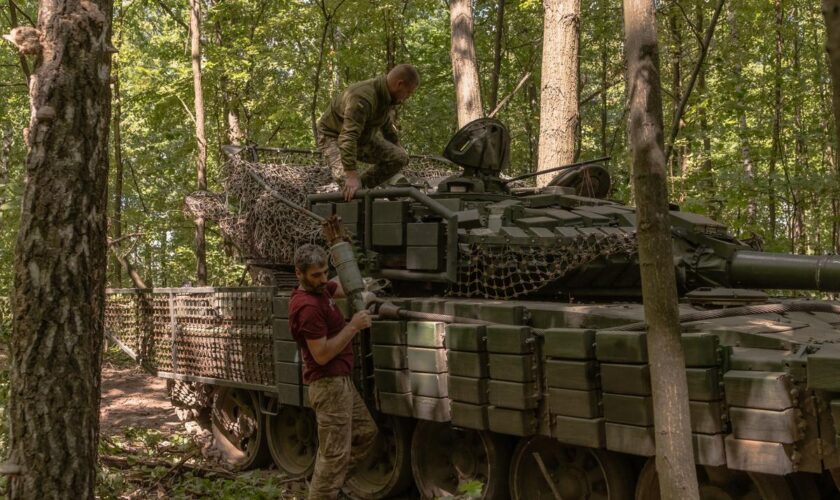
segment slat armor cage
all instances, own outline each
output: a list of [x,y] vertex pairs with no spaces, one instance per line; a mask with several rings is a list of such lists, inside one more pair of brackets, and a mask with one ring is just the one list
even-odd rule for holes
[[267,389],[274,384],[272,321],[272,298],[275,292],[274,287],[239,287],[235,288],[199,287],[193,288],[158,288],[153,290],[119,289],[108,290],[105,317],[106,335],[153,374],[163,378],[216,383],[227,385]]

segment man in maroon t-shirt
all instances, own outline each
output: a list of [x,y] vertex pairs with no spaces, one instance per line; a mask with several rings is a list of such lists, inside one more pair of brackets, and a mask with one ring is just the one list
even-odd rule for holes
[[347,324],[332,298],[345,296],[339,282],[328,280],[328,264],[326,252],[319,246],[307,244],[297,249],[295,256],[295,267],[299,285],[293,292],[289,304],[289,326],[303,356],[304,369],[303,379],[309,386],[309,398],[317,419],[319,444],[314,471],[308,495],[309,500],[336,499],[349,469],[365,457],[374,444],[377,428],[364,402],[355,388],[351,378],[354,361],[352,345],[352,338],[362,330],[371,327],[371,318],[367,311],[358,311]]

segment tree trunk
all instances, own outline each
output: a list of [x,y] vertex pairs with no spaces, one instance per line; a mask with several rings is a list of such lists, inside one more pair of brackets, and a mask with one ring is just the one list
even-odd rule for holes
[[[826,48],[828,56],[832,86],[832,106],[834,118],[835,145],[833,149],[834,155],[832,159],[837,175],[835,183],[840,183],[840,0],[822,0],[822,11],[825,21],[827,38],[826,43]],[[840,201],[835,196],[832,202],[832,208],[834,215],[835,223],[832,231],[834,251],[840,253],[840,222],[836,222],[840,216]]]
[[[11,126],[4,122],[2,130],[2,137],[0,137],[0,207],[4,205],[6,201],[6,195],[10,174],[11,156],[14,136]],[[3,219],[3,215],[5,211],[0,208],[0,221],[1,223]]]
[[528,138],[529,168],[529,172],[535,171],[537,160],[537,156],[539,148],[539,139],[537,131],[534,130],[534,126],[530,117],[536,116],[538,107],[539,107],[537,90],[535,85],[533,79],[530,79],[527,85],[528,117],[524,123]]
[[[668,22],[669,30],[673,39],[673,53],[671,59],[672,85],[672,101],[673,105],[672,114],[672,120],[681,120],[679,113],[679,104],[682,98],[682,48],[683,43],[682,38],[682,28],[679,21],[679,16],[676,8],[673,7],[669,9]],[[673,178],[675,172],[681,179],[684,175],[684,149],[681,147],[676,147],[674,156],[669,163],[669,170],[670,174]],[[676,125],[681,128],[681,124]]]
[[[711,151],[711,145],[707,112],[705,101],[707,96],[706,67],[702,64],[698,77],[698,97],[699,101],[698,112],[702,146],[703,156],[701,164],[701,189],[706,192],[703,197],[708,202],[713,196],[714,190],[712,166]],[[705,5],[704,0],[700,0],[696,3],[697,21],[697,30],[702,33],[705,28],[705,14],[703,9]],[[712,209],[711,204],[708,207],[711,213]]]
[[456,96],[456,105],[458,124],[459,128],[483,116],[478,73],[474,46],[472,5],[471,0],[450,0],[451,41],[451,58]]
[[599,134],[601,150],[601,156],[608,156],[608,146],[607,142],[608,126],[608,69],[609,59],[608,44],[606,40],[602,40],[600,55],[600,66],[601,88],[603,89],[600,96],[600,134]]
[[663,145],[661,90],[654,4],[648,0],[625,0],[624,4],[629,110],[628,131],[633,172],[633,185],[637,206],[637,233],[645,317],[648,324],[647,345],[650,361],[656,442],[656,462],[662,495],[666,499],[697,499],[699,495],[692,448],[687,383],[683,350],[681,343],[668,205],[666,162]]
[[505,0],[498,0],[497,12],[494,37],[493,70],[491,77],[490,99],[489,108],[491,110],[495,109],[498,102],[498,93],[500,76],[502,59],[502,46],[505,24],[504,20],[505,6]]
[[[31,71],[30,67],[25,55],[22,53],[18,53],[18,57],[19,63],[28,87],[30,81]],[[12,29],[18,27],[17,8],[13,0],[8,0],[10,27]]]
[[[207,190],[206,173],[207,149],[205,130],[205,114],[202,81],[200,33],[201,35],[201,9],[200,0],[190,0],[190,30],[192,67],[194,90],[195,121],[198,152],[196,161],[197,177],[197,190],[202,191]],[[200,217],[195,220],[196,229],[195,238],[195,248],[197,265],[196,274],[196,281],[198,286],[203,286],[207,284],[206,250],[205,231],[205,219]]]
[[319,48],[319,54],[314,77],[313,94],[310,109],[310,124],[313,135],[313,140],[317,139],[318,101],[318,96],[320,91],[321,79],[323,68],[324,55],[330,20],[327,16],[325,20],[321,37]]
[[775,47],[774,70],[774,115],[772,127],[772,148],[768,171],[768,183],[769,239],[773,240],[776,234],[777,216],[777,203],[775,189],[775,180],[777,164],[781,160],[782,154],[781,138],[782,92],[781,88],[782,80],[782,32],[783,15],[781,5],[781,0],[774,0],[775,18]]
[[[231,90],[230,85],[230,80],[228,76],[228,66],[225,61],[222,61],[221,66],[220,86],[224,107],[224,112],[226,136],[223,140],[227,141],[228,144],[239,145],[246,141],[246,135],[242,127],[242,122],[239,115],[240,105],[239,97],[237,92]],[[216,42],[219,47],[225,47],[221,24],[218,20],[214,25],[215,30]]]
[[755,185],[754,171],[749,140],[749,132],[747,124],[746,113],[747,106],[745,101],[746,93],[743,84],[743,68],[740,57],[741,51],[740,37],[735,12],[731,4],[727,4],[727,15],[730,27],[730,35],[733,52],[733,62],[732,73],[735,84],[735,106],[738,122],[738,135],[743,169],[746,180],[745,185],[748,200],[747,211],[747,225],[751,228],[755,227],[757,220],[757,201],[752,191]]
[[[121,131],[121,105],[119,59],[114,59],[113,64],[113,137],[115,171],[112,220],[112,235],[114,240],[119,240],[122,236],[122,204],[124,171],[122,158]],[[122,266],[118,260],[113,266],[114,278],[114,286],[122,288]],[[116,242],[114,252],[118,255],[120,251],[120,243]]]
[[108,136],[110,113],[110,42],[112,5],[110,1],[40,0],[37,28],[40,32],[40,54],[35,63],[30,98],[32,112],[26,140],[28,150],[21,216],[15,253],[9,418],[10,422],[10,462],[22,468],[20,474],[11,477],[9,498],[19,499],[63,497],[94,499],[99,418],[101,351],[103,336],[105,279],[107,268],[107,218]]
[[[544,170],[573,162],[575,151],[575,135],[579,119],[578,96],[578,74],[577,70],[580,16],[580,0],[545,0],[544,5],[544,24],[542,66],[540,112],[540,134],[538,171]],[[537,187],[547,186],[551,179],[550,174],[536,177]]]
[[[837,143],[840,144],[840,0],[822,0],[822,10],[825,21],[827,38],[826,48],[830,65],[830,72],[832,84],[832,98],[833,110],[835,121],[835,131]],[[840,162],[835,161],[835,166],[840,168]],[[836,153],[840,149],[835,149]]]
[[[797,30],[793,39],[793,63],[796,91],[793,97],[794,111],[794,124],[796,131],[794,150],[795,159],[793,167],[793,179],[799,179],[803,171],[809,171],[808,156],[806,141],[807,127],[803,122],[803,96],[806,91],[802,83],[801,50],[802,43],[801,32]],[[804,239],[806,234],[804,220],[804,196],[800,193],[785,169],[785,173],[788,186],[791,209],[793,213],[790,232],[791,246],[791,253],[806,253],[807,243]],[[793,18],[800,19],[798,9],[794,7]]]

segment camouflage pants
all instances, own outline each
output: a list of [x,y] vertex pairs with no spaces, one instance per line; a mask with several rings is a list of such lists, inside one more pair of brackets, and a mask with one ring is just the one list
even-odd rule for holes
[[[368,142],[357,147],[358,161],[374,164],[372,168],[367,169],[361,176],[362,187],[370,188],[378,186],[399,172],[409,161],[408,155],[401,146],[391,143],[379,134],[374,134]],[[317,141],[319,150],[324,157],[331,171],[333,178],[339,185],[343,185],[345,174],[337,138],[319,134]]]
[[332,500],[336,499],[349,469],[363,460],[373,447],[377,433],[377,428],[364,402],[356,390],[349,376],[321,378],[309,384],[309,397],[317,418],[319,443],[314,470],[307,499],[312,500]]

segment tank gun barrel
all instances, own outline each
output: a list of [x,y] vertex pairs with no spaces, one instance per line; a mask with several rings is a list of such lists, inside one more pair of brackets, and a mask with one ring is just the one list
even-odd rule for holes
[[811,256],[749,251],[738,251],[733,255],[730,265],[730,274],[733,285],[742,287],[755,288],[813,290],[827,292],[840,292],[840,255]]

